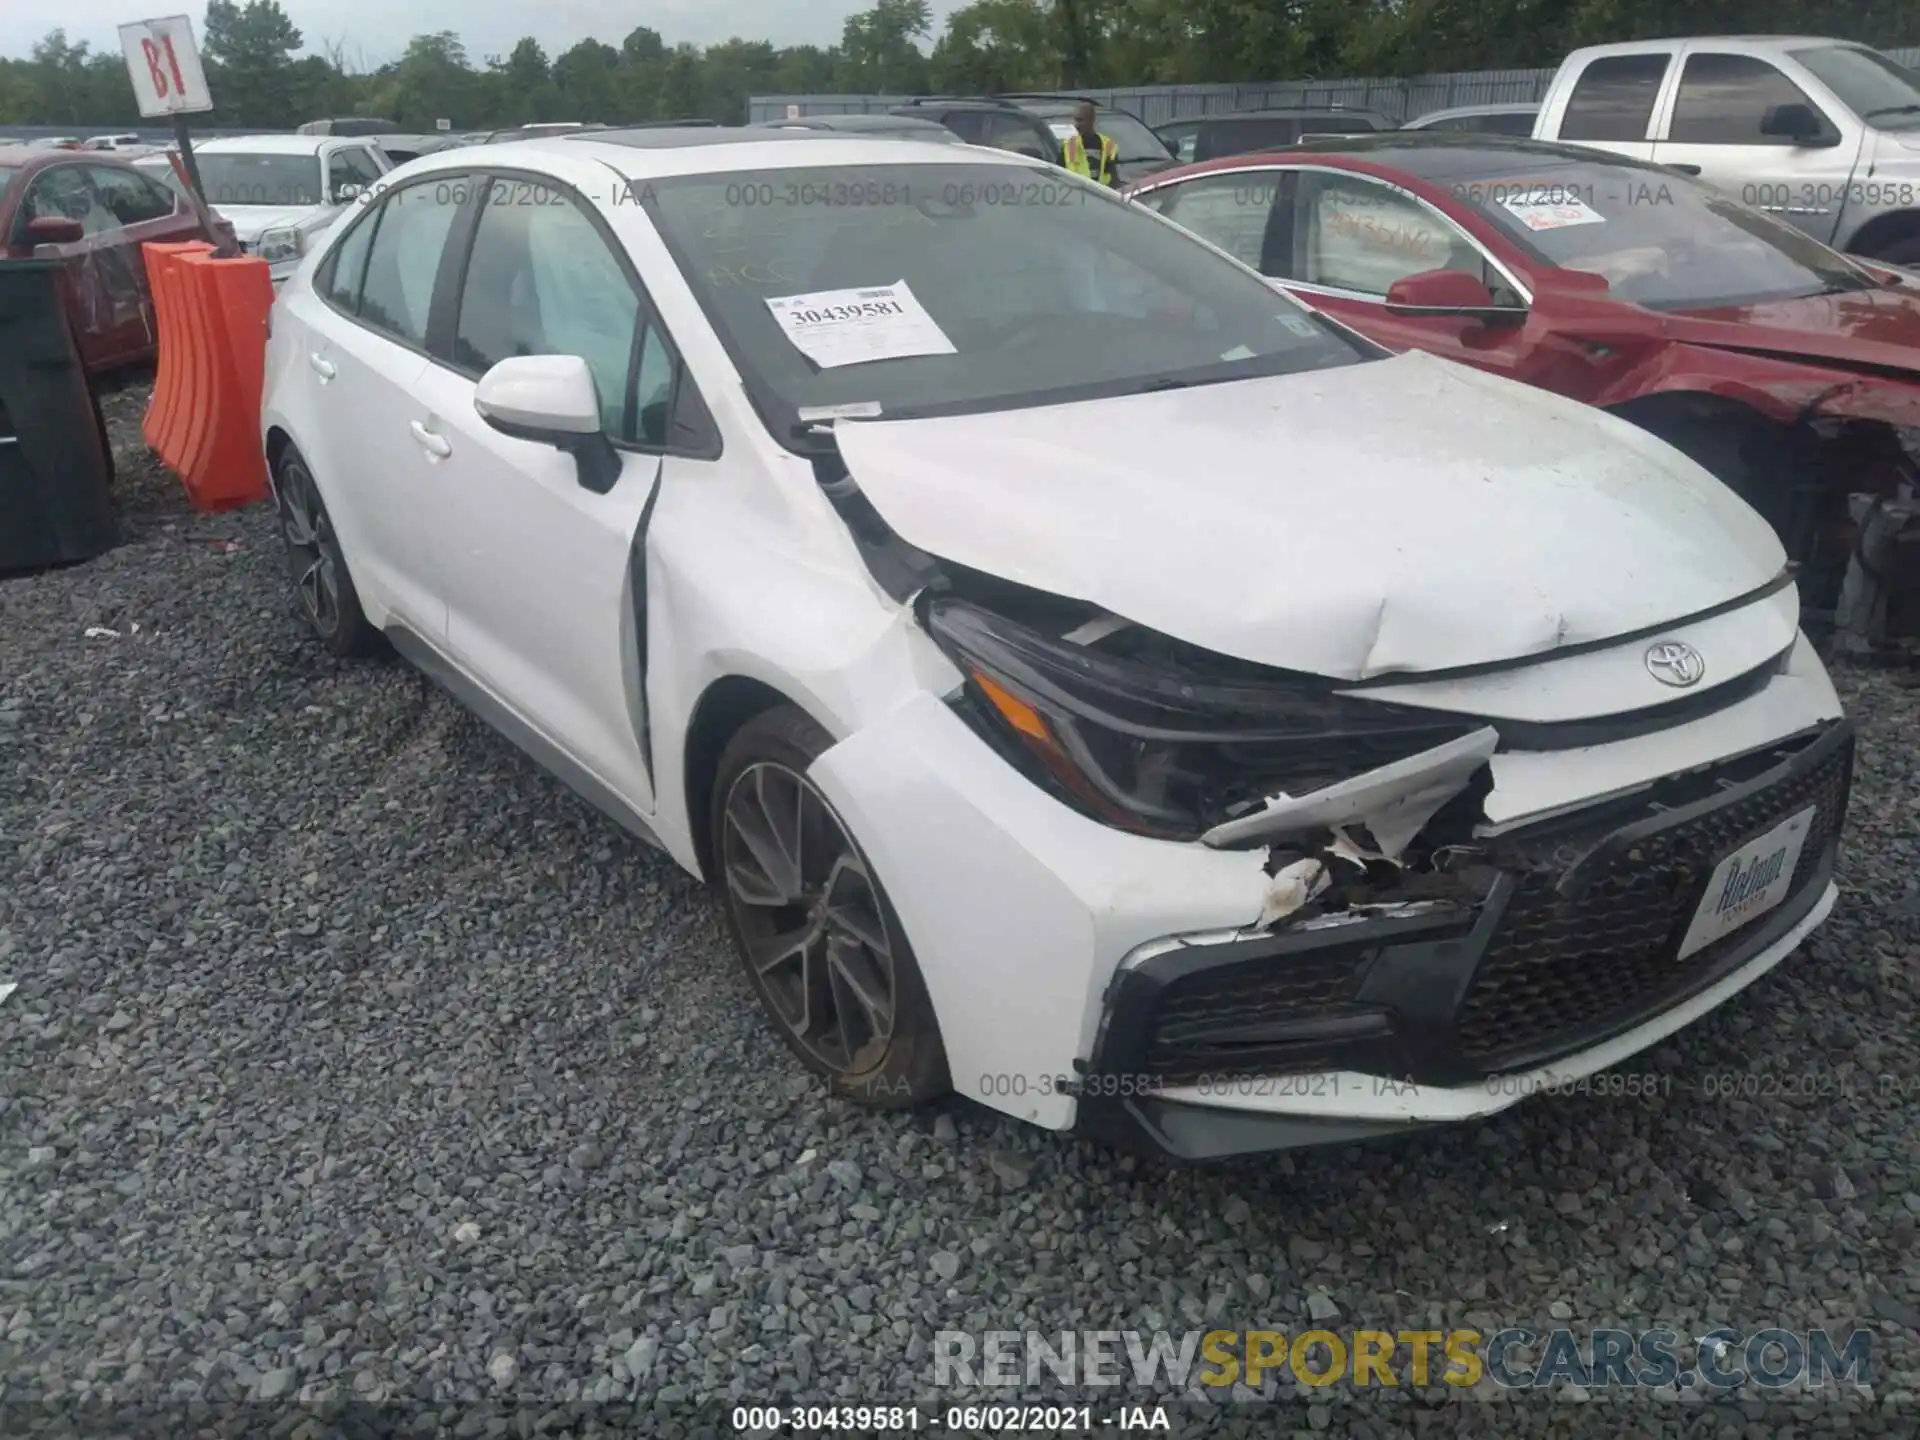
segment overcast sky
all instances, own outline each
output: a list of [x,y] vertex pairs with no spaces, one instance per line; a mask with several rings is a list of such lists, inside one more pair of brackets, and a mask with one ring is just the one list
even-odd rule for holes
[[[312,52],[321,52],[328,41],[345,40],[350,57],[357,46],[369,68],[397,57],[413,34],[450,30],[459,33],[476,65],[490,54],[505,54],[520,37],[531,34],[553,55],[586,37],[617,45],[637,24],[649,25],[670,45],[683,41],[704,45],[735,37],[788,44],[837,42],[846,16],[871,7],[872,0],[655,0],[643,5],[607,0],[304,0],[280,0]],[[0,54],[25,57],[34,43],[55,27],[64,27],[70,40],[87,40],[97,49],[118,51],[117,26],[128,21],[185,12],[193,17],[196,35],[203,34],[204,0],[0,0]],[[932,0],[936,37],[946,18],[964,0]]]

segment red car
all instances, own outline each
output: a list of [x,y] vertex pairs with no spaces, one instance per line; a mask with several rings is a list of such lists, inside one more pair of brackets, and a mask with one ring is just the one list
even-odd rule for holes
[[96,374],[153,360],[157,329],[140,246],[146,242],[205,240],[219,245],[224,229],[203,204],[177,194],[127,162],[106,153],[0,145],[0,233],[8,259],[59,257],[65,262],[68,306],[87,371]]
[[1157,174],[1127,192],[1388,350],[1421,349],[1609,409],[1678,445],[1744,496],[1773,524],[1803,568],[1803,600],[1813,608],[1831,608],[1852,547],[1849,492],[1896,498],[1915,476],[1905,442],[1920,450],[1920,277],[1845,256],[1677,171],[1580,148],[1488,135],[1393,131],[1304,142],[1283,152],[1237,156]]

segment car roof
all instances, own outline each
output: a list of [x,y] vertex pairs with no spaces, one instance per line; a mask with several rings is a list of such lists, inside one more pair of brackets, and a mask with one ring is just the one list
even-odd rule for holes
[[12,144],[0,144],[0,166],[11,168],[35,167],[70,160],[83,160],[88,164],[104,163],[119,166],[130,166],[132,162],[120,154],[106,150],[82,150],[60,149],[16,143]]
[[1152,183],[1260,164],[1300,165],[1318,157],[1346,158],[1383,169],[1399,169],[1431,183],[1498,173],[1505,167],[1552,160],[1648,171],[1674,182],[1686,178],[1663,166],[1581,146],[1482,133],[1421,130],[1392,130],[1370,134],[1308,138],[1286,149],[1240,154],[1185,166],[1153,176]]
[[951,137],[953,133],[938,122],[912,115],[859,113],[847,113],[783,118],[758,122],[750,128],[840,130],[851,132],[872,131],[918,133]]
[[1692,46],[1731,50],[1775,51],[1789,47],[1797,48],[1822,45],[1837,45],[1855,48],[1873,48],[1858,42],[1825,36],[1781,34],[1745,34],[1739,35],[1688,36],[1683,39],[1650,40],[1612,43],[1581,48],[1570,53],[1567,58],[1600,58],[1609,56],[1654,53],[1674,48],[1683,43]]
[[[638,179],[822,166],[974,164],[1053,170],[1047,162],[1006,151],[963,145],[903,145],[896,136],[863,136],[856,132],[746,127],[685,129],[605,130],[508,142],[486,156],[485,166],[519,164],[537,168],[543,160],[579,159],[583,151],[625,178]],[[424,175],[476,164],[474,155],[440,150],[407,164],[408,174]]]
[[275,134],[264,134],[250,136],[222,137],[196,142],[194,146],[196,153],[218,154],[227,153],[317,155],[325,149],[374,141],[378,138],[370,135],[362,136]]
[[1206,124],[1263,119],[1303,119],[1320,117],[1359,116],[1371,119],[1388,120],[1384,113],[1361,107],[1335,106],[1302,106],[1298,107],[1278,107],[1221,112],[1195,117],[1179,117]]

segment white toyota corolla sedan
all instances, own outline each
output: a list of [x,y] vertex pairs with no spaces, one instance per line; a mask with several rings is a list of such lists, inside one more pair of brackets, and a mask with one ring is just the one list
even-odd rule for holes
[[900,1107],[956,1091],[1029,1121],[1202,1159],[1477,1117],[1626,1060],[1780,964],[1827,915],[1851,774],[1852,732],[1798,621],[1797,591],[1774,531],[1704,470],[1632,425],[1544,392],[1416,354],[1390,357],[1165,220],[1041,163],[979,148],[748,129],[642,129],[437,153],[396,170],[304,260],[273,308],[262,431],[300,603],[323,644],[345,655],[385,637],[573,787],[717,888],[748,982],[800,1060],[849,1098]]

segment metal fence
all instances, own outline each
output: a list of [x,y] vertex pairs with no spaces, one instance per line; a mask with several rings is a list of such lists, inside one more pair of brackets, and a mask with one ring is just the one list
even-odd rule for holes
[[[1335,105],[1376,110],[1401,123],[1436,110],[1469,105],[1536,102],[1542,98],[1555,69],[1535,69],[1442,73],[1392,79],[1303,80],[1240,84],[1208,84],[1124,87],[1077,92],[1104,106],[1131,111],[1151,126],[1184,117],[1262,107]],[[753,96],[748,103],[750,123],[800,114],[880,112],[914,97],[902,95],[840,95]],[[1920,47],[1893,49],[1884,52],[1903,65],[1920,68]]]
[[[156,128],[142,124],[122,126],[108,125],[74,126],[44,125],[24,125],[0,123],[0,144],[7,140],[32,141],[40,139],[72,136],[83,139],[100,134],[136,134],[143,143],[171,145],[174,139],[171,126]],[[288,132],[270,127],[225,127],[196,125],[191,126],[191,135],[196,139]]]

